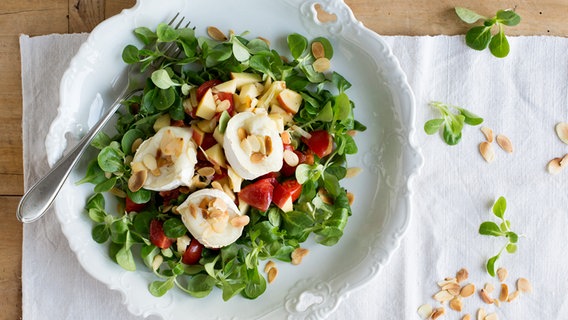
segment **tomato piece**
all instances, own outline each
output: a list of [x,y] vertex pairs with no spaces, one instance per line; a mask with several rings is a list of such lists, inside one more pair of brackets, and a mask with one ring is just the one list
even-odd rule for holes
[[184,252],[182,256],[182,263],[190,265],[193,265],[198,263],[201,257],[202,251],[204,246],[198,241],[195,239],[191,239],[190,243]]
[[167,249],[172,245],[174,241],[166,236],[163,229],[163,222],[154,218],[150,223],[150,229],[149,227],[150,235],[150,239],[151,243],[158,247],[162,249]]
[[266,211],[272,202],[274,187],[273,180],[275,183],[276,179],[272,178],[266,178],[257,181],[242,188],[239,194],[239,199],[256,208],[262,211]]
[[218,79],[212,79],[214,80],[210,80],[206,81],[198,87],[196,91],[196,95],[197,101],[200,101],[203,96],[207,91],[210,88],[222,83],[222,81]]
[[297,180],[293,179],[291,180],[287,180],[283,182],[282,183],[282,187],[287,190],[290,194],[293,202],[297,200],[301,194],[302,190],[302,186]]
[[308,148],[321,158],[325,157],[331,153],[333,149],[333,139],[331,135],[325,130],[317,130],[310,133],[311,137],[302,139],[304,143],[308,146]]
[[133,212],[139,212],[146,207],[146,203],[139,204],[134,202],[127,196],[125,200],[125,211],[128,213],[135,211]]

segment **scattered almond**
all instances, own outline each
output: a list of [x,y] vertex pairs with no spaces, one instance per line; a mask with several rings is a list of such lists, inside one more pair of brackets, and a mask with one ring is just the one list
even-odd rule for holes
[[508,273],[508,271],[506,269],[501,267],[502,268],[498,268],[497,273],[498,278],[500,282],[504,282],[506,280]]
[[566,144],[568,144],[568,123],[564,122],[560,122],[555,126],[555,130],[560,140]]
[[501,285],[501,290],[499,298],[499,300],[503,302],[507,301],[509,293],[508,287],[507,284],[503,283]]
[[454,297],[449,303],[449,307],[453,310],[460,312],[462,311],[463,305],[461,299],[458,297]]
[[322,58],[318,58],[312,65],[315,71],[318,72],[322,73],[326,71],[330,68],[331,64],[330,65],[330,60],[324,57],[320,57]]
[[500,134],[496,136],[496,141],[499,146],[505,151],[508,153],[512,153],[513,151],[513,146],[510,140],[507,136]]
[[318,41],[314,41],[311,46],[312,53],[315,59],[316,58],[317,59],[325,57],[325,49],[322,43]]
[[454,296],[455,296],[459,295],[461,287],[459,284],[455,283],[449,283],[442,287],[442,290],[449,291],[447,292]]
[[433,296],[434,299],[439,302],[443,302],[448,301],[454,298],[454,296],[447,291],[445,290],[441,290]]
[[292,261],[291,261],[293,265],[297,265],[301,263],[302,259],[309,253],[309,250],[304,248],[297,248],[292,252],[291,257]]
[[491,293],[493,292],[495,288],[494,288],[493,284],[489,283],[486,283],[484,287],[484,289],[488,292],[486,293]]
[[468,270],[464,268],[461,268],[456,274],[456,281],[459,283],[467,279],[469,275],[468,272]]
[[562,168],[561,164],[562,158],[558,158],[558,157],[549,161],[547,165],[547,169],[548,173],[553,174],[557,174],[561,172]]
[[346,174],[345,177],[348,178],[352,178],[360,174],[362,170],[360,167],[351,167],[346,170]]
[[268,271],[268,283],[272,283],[275,279],[276,278],[278,273],[278,270],[275,266]]
[[479,146],[479,150],[482,156],[487,162],[491,162],[494,160],[495,156],[494,150],[492,146],[493,145],[486,141],[482,142],[481,142]]
[[131,176],[128,181],[128,187],[130,191],[135,192],[141,189],[145,182],[147,178],[148,173],[147,170],[143,170],[139,171],[133,172]]
[[419,315],[422,319],[429,319],[431,316],[433,312],[433,308],[431,305],[427,304],[424,304],[420,306],[417,311]]
[[487,141],[487,142],[492,143],[494,140],[493,134],[493,130],[487,127],[483,126],[480,129],[484,135]]
[[559,163],[560,165],[560,167],[564,168],[567,164],[568,166],[568,154],[565,154],[562,158]]
[[479,308],[477,312],[477,320],[484,320],[484,319],[486,315],[485,309],[483,308]]
[[272,261],[271,260],[267,262],[264,269],[264,272],[267,273],[271,270],[270,269],[274,268],[276,264]]
[[462,318],[462,320],[471,320],[471,318],[470,314],[465,314]]
[[507,301],[507,302],[511,302],[517,298],[519,296],[520,292],[521,291],[514,291],[513,293],[508,296]]
[[197,172],[200,176],[205,177],[210,177],[214,175],[216,173],[214,168],[212,167],[203,167],[199,169],[198,168]]
[[525,293],[530,292],[532,291],[532,287],[529,281],[525,278],[522,278],[522,277],[517,280],[517,287],[518,291]]
[[220,41],[224,41],[228,40],[227,36],[220,30],[217,28],[213,26],[211,26],[207,28],[207,32],[210,37],[215,40]]
[[238,228],[246,226],[250,221],[250,220],[249,216],[245,215],[239,215],[241,216],[237,216],[231,219],[230,222],[233,227]]
[[352,206],[354,202],[355,197],[353,193],[348,191],[347,193],[346,191],[346,195],[348,200],[349,205]]
[[442,307],[435,309],[431,315],[431,317],[430,319],[434,320],[439,318],[440,317],[444,314],[445,314],[445,309]]
[[486,320],[497,320],[499,319],[497,314],[496,313],[492,313],[488,315],[483,319]]
[[483,301],[488,304],[493,304],[493,299],[490,297],[485,289],[481,289],[480,292],[480,296]]
[[256,164],[262,162],[265,158],[266,156],[263,154],[259,152],[254,152],[250,157],[251,162]]
[[445,280],[441,281],[440,281],[437,283],[440,288],[441,288],[450,283],[457,283],[457,282],[456,278],[446,278]]
[[463,287],[460,292],[460,296],[465,298],[471,296],[475,291],[475,285],[470,283],[471,284],[468,284]]

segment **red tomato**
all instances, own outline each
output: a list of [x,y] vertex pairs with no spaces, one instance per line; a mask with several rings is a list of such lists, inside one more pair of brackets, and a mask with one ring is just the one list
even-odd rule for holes
[[134,202],[128,197],[126,197],[125,206],[125,211],[128,213],[135,211],[133,212],[139,212],[146,207],[146,203],[140,204]]
[[309,149],[313,151],[318,157],[322,158],[328,155],[332,152],[333,148],[333,139],[331,135],[325,130],[317,130],[310,133],[311,137],[308,139],[304,138],[302,139]]
[[209,88],[213,87],[221,83],[222,83],[222,81],[217,79],[213,79],[205,82],[198,87],[196,91],[196,95],[197,101],[200,101],[203,96]]
[[166,249],[170,247],[173,243],[173,239],[168,238],[165,234],[163,228],[163,222],[159,220],[153,219],[150,224],[150,239],[151,243],[158,247],[162,249]]
[[270,205],[272,201],[274,188],[273,179],[275,182],[275,178],[266,178],[257,181],[241,189],[239,193],[239,198],[243,201],[252,206],[262,211],[266,211]]
[[297,200],[299,197],[302,191],[302,186],[297,180],[293,179],[291,180],[287,180],[283,182],[282,183],[282,187],[289,192],[290,192],[292,199],[293,202]]
[[195,239],[192,239],[190,243],[184,252],[182,256],[182,261],[184,264],[193,265],[198,263],[201,257],[203,246],[200,242]]

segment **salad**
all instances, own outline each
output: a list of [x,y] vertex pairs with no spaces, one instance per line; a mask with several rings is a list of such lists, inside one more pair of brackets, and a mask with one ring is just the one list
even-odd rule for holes
[[[154,30],[142,26],[133,31],[145,48],[127,45],[121,55],[127,64],[139,64],[141,70],[160,64],[147,80],[143,90],[124,102],[125,108],[118,115],[114,133],[99,133],[92,143],[99,153],[88,165],[85,177],[77,183],[93,183],[95,192],[86,202],[86,212],[93,222],[92,237],[96,242],[108,245],[110,257],[124,269],[134,271],[139,267],[134,256],[139,254],[143,264],[157,276],[149,285],[149,291],[157,297],[176,287],[194,297],[205,297],[216,287],[221,289],[225,301],[239,294],[250,299],[258,298],[267,288],[267,280],[259,263],[265,259],[296,263],[309,251],[301,246],[311,234],[320,245],[331,246],[339,242],[351,212],[352,195],[339,182],[349,175],[346,156],[357,153],[357,145],[353,137],[357,131],[365,131],[365,126],[353,118],[354,104],[346,93],[351,84],[337,72],[329,71],[334,49],[328,39],[321,37],[310,40],[299,34],[291,34],[286,37],[289,52],[281,53],[271,49],[268,40],[230,33],[225,38],[197,36],[193,28],[176,29],[162,23]],[[119,209],[109,207],[107,194],[116,197]],[[181,54],[163,48],[169,43],[179,47]],[[268,282],[275,280],[269,273]]]

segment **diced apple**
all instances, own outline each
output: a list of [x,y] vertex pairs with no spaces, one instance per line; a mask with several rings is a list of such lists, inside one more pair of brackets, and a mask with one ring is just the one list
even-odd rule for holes
[[215,164],[221,167],[226,167],[226,159],[222,148],[220,144],[216,144],[211,147],[206,150],[205,149],[205,154],[210,162],[215,165]]
[[205,132],[197,127],[196,125],[192,125],[192,139],[195,143],[197,146],[201,146],[203,142],[205,134]]
[[230,80],[222,83],[213,87],[212,90],[214,93],[218,92],[235,93],[237,88],[237,81],[236,79],[232,79]]
[[233,167],[228,166],[227,169],[227,173],[233,192],[240,192],[242,183],[243,182],[243,178],[236,173],[232,168]]
[[224,134],[220,132],[219,127],[218,125],[214,130],[213,135],[214,138],[220,146],[223,147]]
[[286,85],[285,81],[274,81],[262,96],[260,96],[257,108],[263,108],[267,109],[272,103],[277,101],[276,98],[285,88],[286,90]]
[[280,184],[276,184],[274,188],[272,201],[281,209],[285,212],[288,212],[293,210],[293,205],[292,194]]
[[302,96],[298,93],[292,90],[288,89],[284,89],[277,95],[277,100],[282,108],[289,112],[293,114],[297,113],[300,107],[303,100]]
[[282,115],[277,113],[271,113],[270,115],[269,113],[269,118],[274,121],[275,124],[278,130],[278,133],[282,133],[284,130],[284,120]]
[[206,133],[213,133],[217,125],[217,119],[213,118],[214,119],[206,120],[201,120],[197,122],[196,123],[197,127],[201,130]]
[[212,89],[208,89],[203,96],[199,102],[197,106],[196,114],[197,116],[202,118],[208,120],[212,119],[214,117],[216,113],[216,103],[212,93]]
[[238,98],[234,99],[236,112],[240,112],[251,111],[252,107],[252,100],[251,98],[247,96],[243,97],[238,96],[236,97]]
[[277,104],[274,104],[270,106],[270,114],[273,115],[279,115],[282,119],[285,125],[286,124],[291,123],[293,119],[293,116]]
[[258,97],[261,93],[258,88],[257,83],[248,83],[250,84],[243,85],[238,95],[242,98],[247,97],[254,98]]
[[231,79],[236,80],[236,88],[239,89],[244,85],[261,81],[261,77],[259,74],[240,72],[231,72]]

